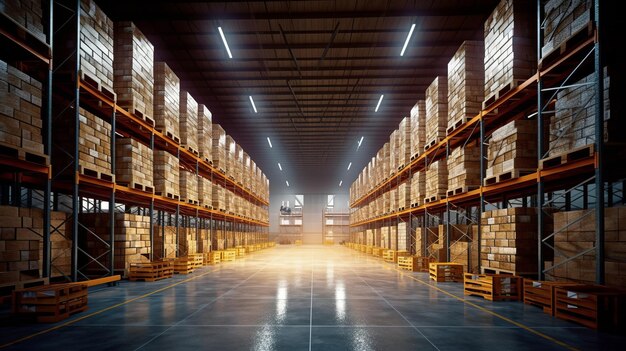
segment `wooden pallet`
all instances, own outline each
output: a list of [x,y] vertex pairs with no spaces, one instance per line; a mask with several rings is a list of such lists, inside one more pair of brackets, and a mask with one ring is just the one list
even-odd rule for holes
[[463,187],[458,187],[447,191],[446,196],[449,197],[456,195],[462,194],[479,188],[479,186],[461,186]]
[[49,156],[42,153],[35,152],[0,141],[0,155],[5,156],[11,158],[34,163],[41,165],[47,166],[50,164],[49,160]]
[[172,261],[173,272],[176,274],[189,274],[194,272],[195,268],[195,263],[193,260],[186,256],[182,256],[177,258],[173,260]]
[[118,101],[117,104],[119,106],[126,111],[142,120],[147,124],[154,128],[155,126],[155,122],[153,118],[147,116],[142,112],[135,108],[133,102],[125,101]]
[[399,257],[403,257],[408,256],[410,255],[408,251],[404,250],[394,250],[388,249],[390,250],[384,250],[383,253],[383,259],[385,262],[396,263],[397,263]]
[[555,287],[573,286],[580,285],[579,283],[547,281],[539,281],[531,279],[524,279],[523,302],[527,304],[542,308],[544,312],[554,316],[555,314]]
[[115,102],[117,99],[117,95],[111,87],[104,86],[101,82],[101,80],[81,70],[80,69],[79,75],[81,82],[86,84],[100,92],[104,96]]
[[403,206],[404,207],[399,207],[397,208],[397,212],[400,212],[405,210],[407,208]]
[[429,265],[429,273],[430,279],[436,282],[459,282],[463,281],[463,273],[464,269],[463,264],[448,262],[430,262]]
[[204,260],[203,258],[203,254],[201,253],[191,253],[193,254],[188,254],[187,256],[192,262],[193,267],[196,268],[201,268],[203,265]]
[[571,35],[571,36],[557,47],[556,47],[551,51],[543,56],[540,61],[538,65],[539,69],[545,68],[555,63],[568,52],[577,47],[587,40],[592,38],[594,31],[594,27],[593,22],[589,21],[587,25]]
[[246,256],[246,248],[242,246],[238,247],[236,247],[237,257],[242,257]]
[[420,154],[418,153],[415,154],[410,157],[410,160],[413,161],[418,158]]
[[190,146],[185,144],[181,144],[181,147],[185,148],[185,149],[194,154],[197,156],[199,156],[199,151],[194,148]]
[[90,168],[83,165],[79,165],[79,173],[82,175],[91,177],[105,181],[110,182],[115,182],[115,176],[110,173],[95,170]]
[[570,162],[590,157],[594,155],[594,144],[591,144],[580,147],[552,156],[543,159],[539,161],[539,169],[545,169],[561,165]]
[[162,128],[157,128],[156,130],[163,134],[164,136],[168,138],[176,144],[180,144],[180,137],[174,134],[170,131]]
[[49,284],[49,278],[36,278],[34,279],[30,279],[0,284],[0,305],[12,302],[12,291],[39,286]]
[[465,273],[463,281],[464,283],[464,295],[480,296],[487,300],[494,301],[516,301],[522,299],[522,285],[523,278],[518,276],[504,275],[487,275],[481,274]]
[[410,256],[398,256],[397,261],[398,269],[411,271],[414,272],[429,272],[429,263],[433,262],[434,258],[430,257]]
[[137,190],[145,192],[152,194],[154,194],[154,188],[153,186],[149,186],[136,182],[130,182],[116,181],[116,184],[122,186],[128,187],[128,188]]
[[168,192],[155,192],[155,195],[169,198],[173,200],[179,201],[180,199],[180,195],[173,194]]
[[188,199],[181,197],[180,200],[182,202],[193,205],[199,205],[199,201],[197,200],[192,199]]
[[412,208],[415,208],[420,206],[420,203],[413,203],[409,206]]
[[382,257],[383,251],[385,249],[383,249],[379,247],[374,247],[376,246],[372,247],[372,255],[376,257]]
[[442,200],[446,198],[446,195],[440,194],[441,195],[437,195],[429,197],[424,199],[425,203],[429,203],[438,201]]
[[365,248],[365,253],[367,254],[371,254],[369,255],[373,254],[373,246],[366,245]]
[[483,109],[485,109],[511,91],[517,88],[521,83],[526,81],[523,79],[513,79],[512,81],[502,87],[497,91],[484,99],[483,104]]
[[468,121],[472,119],[468,117],[463,117],[454,122],[446,129],[446,135],[450,135],[451,134],[457,129],[464,124],[468,122]]
[[425,143],[424,148],[425,151],[433,147],[442,141],[443,139],[442,137],[438,137],[430,141]]
[[559,318],[577,323],[593,329],[610,330],[618,330],[623,331],[626,326],[626,294],[622,291],[598,285],[579,285],[568,287],[555,287],[555,316]]
[[227,262],[235,261],[236,260],[237,252],[235,249],[228,249],[223,251],[222,260],[222,261]]
[[173,267],[171,261],[155,261],[151,262],[135,262],[130,264],[128,275],[129,281],[140,281],[152,282],[164,279],[171,278],[173,275]]
[[484,178],[484,186],[495,184],[504,181],[519,178],[519,177],[534,173],[537,171],[533,169],[516,169],[506,172],[490,177]]
[[71,315],[87,310],[88,294],[88,285],[81,283],[68,283],[66,284],[59,284],[45,285],[22,289],[13,291],[13,300],[12,311],[14,315],[30,318],[34,318],[37,322],[44,323],[55,323],[67,318]]
[[202,262],[206,265],[215,265],[221,262],[221,254],[216,254],[215,251],[211,251],[211,252],[204,253],[204,262]]

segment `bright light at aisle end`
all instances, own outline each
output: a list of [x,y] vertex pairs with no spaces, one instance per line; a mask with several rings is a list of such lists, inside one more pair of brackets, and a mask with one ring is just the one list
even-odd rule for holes
[[278,163],[278,166],[281,172],[283,170],[282,167],[280,163]]
[[347,167],[347,170],[351,170],[350,169],[352,165],[352,162],[351,161]]

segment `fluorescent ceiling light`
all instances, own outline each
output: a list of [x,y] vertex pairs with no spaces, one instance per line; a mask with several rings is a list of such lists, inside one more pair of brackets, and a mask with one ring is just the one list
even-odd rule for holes
[[357,148],[357,152],[360,147],[363,141],[364,137],[363,135],[358,142]]
[[283,170],[281,165],[282,164],[278,163],[278,166],[281,171]]
[[221,27],[218,27],[218,31],[219,31],[221,37],[227,51],[229,58],[233,59],[232,58],[232,55],[228,44],[222,29]]
[[415,27],[415,24],[412,24],[411,28],[408,34],[403,47],[401,51],[400,56],[403,56],[413,32]]
[[342,185],[342,181],[343,183],[342,179],[339,183],[339,187],[343,186]]
[[350,170],[352,163],[353,162],[350,162],[347,168],[347,170]]
[[249,99],[252,105],[253,109],[255,113],[259,113],[258,112],[253,99],[252,96],[249,96]]
[[288,181],[286,179],[286,184],[288,188],[290,186]]
[[384,97],[384,93],[383,95],[382,93],[377,104],[376,109],[375,107],[375,112],[377,112],[378,111],[382,101]]
[[267,137],[267,140],[270,148],[272,148],[273,147],[271,141],[269,137]]

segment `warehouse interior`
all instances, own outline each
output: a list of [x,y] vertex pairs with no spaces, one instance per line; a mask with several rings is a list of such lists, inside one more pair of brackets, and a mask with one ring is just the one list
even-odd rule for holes
[[626,181],[624,81],[624,48],[619,37],[619,3],[599,0],[464,0],[415,1],[331,0],[263,1],[129,0],[0,0],[0,345],[1,350],[61,349],[398,350],[512,349],[622,350],[626,339]]

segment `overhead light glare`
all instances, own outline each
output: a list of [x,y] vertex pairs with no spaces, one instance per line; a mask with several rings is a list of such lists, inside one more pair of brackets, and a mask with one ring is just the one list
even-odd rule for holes
[[352,162],[350,162],[347,168],[347,170],[351,170],[350,169],[352,165]]
[[363,135],[358,142],[357,148],[357,152],[360,147],[363,141],[364,137]]
[[253,99],[252,96],[249,96],[249,100],[250,100],[252,106],[255,113],[259,113],[258,112]]
[[282,164],[278,163],[278,166],[281,171],[283,170],[281,165]]
[[379,108],[384,97],[384,93],[383,95],[382,93],[378,101],[377,105],[375,109],[375,112],[378,112]]
[[400,54],[400,56],[403,56],[407,47],[411,37],[416,25],[414,24],[412,24],[412,25],[406,39]]
[[267,137],[267,140],[270,148],[272,148],[273,147],[271,141],[269,137]]
[[231,52],[228,44],[222,29],[221,27],[218,27],[218,30],[222,39],[223,42],[228,54],[229,58],[233,59],[232,58],[232,54]]
[[343,182],[342,179],[339,183],[339,187],[341,187]]
[[288,181],[286,179],[286,184],[288,188],[290,186]]

